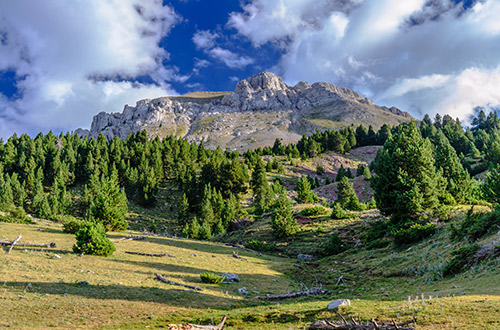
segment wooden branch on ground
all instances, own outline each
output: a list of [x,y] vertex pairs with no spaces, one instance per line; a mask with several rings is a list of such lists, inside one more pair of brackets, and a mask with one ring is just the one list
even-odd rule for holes
[[171,324],[167,325],[167,329],[172,330],[221,330],[223,327],[227,317],[224,315],[221,321],[218,325],[214,326],[206,325],[182,324],[180,325],[175,324]]
[[130,237],[126,237],[119,239],[124,241],[133,240],[142,240],[148,237],[146,236],[128,236]]
[[10,246],[7,252],[8,253],[10,253],[15,244],[21,239],[21,234],[19,234],[19,236],[13,241],[12,241]]
[[155,274],[157,279],[165,283],[173,285],[180,286],[195,290],[202,291],[203,289],[198,287],[180,283],[168,280],[160,274],[158,273]]
[[240,259],[247,260],[249,260],[245,258],[238,255],[238,252],[237,254],[234,250],[232,256],[235,258]]
[[[33,243],[27,242],[21,243],[17,242],[16,245],[17,246],[28,247],[43,247],[52,248],[56,247],[56,243],[50,242],[52,243]],[[0,240],[0,245],[11,245],[12,243],[12,241],[2,240]]]
[[271,295],[257,297],[257,299],[264,300],[279,300],[298,297],[300,296],[319,295],[323,295],[331,293],[327,290],[319,289],[310,289],[312,290],[289,292],[291,293],[276,295],[269,296]]
[[155,257],[163,257],[167,255],[168,254],[163,253],[159,254],[151,253],[135,252],[131,251],[124,251],[124,253],[138,255],[148,256]]
[[310,325],[309,330],[413,330],[416,328],[408,326],[415,322],[409,321],[401,323],[397,323],[393,320],[390,322],[384,322],[378,323],[373,319],[369,322],[356,322],[354,319],[352,323],[348,322],[341,316],[344,321],[334,322],[326,320],[319,320],[314,322]]

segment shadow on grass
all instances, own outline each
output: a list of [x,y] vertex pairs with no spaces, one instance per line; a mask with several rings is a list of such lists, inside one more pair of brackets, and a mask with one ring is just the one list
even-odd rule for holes
[[150,287],[137,287],[118,285],[98,285],[90,284],[82,285],[78,284],[49,282],[50,283],[14,282],[7,282],[2,283],[2,287],[18,290],[20,292],[30,292],[38,294],[57,295],[71,295],[78,296],[90,299],[107,300],[121,300],[160,303],[164,303],[172,306],[181,307],[206,308],[231,306],[242,306],[246,303],[240,300],[228,297],[222,297],[203,292],[186,289],[180,289],[165,284],[166,288]]

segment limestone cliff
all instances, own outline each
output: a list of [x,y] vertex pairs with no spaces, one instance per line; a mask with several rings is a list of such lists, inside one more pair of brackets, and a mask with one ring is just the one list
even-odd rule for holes
[[122,113],[100,113],[94,117],[90,131],[90,136],[95,137],[102,132],[108,139],[116,135],[120,138],[125,138],[130,133],[145,129],[150,137],[173,135],[184,137],[191,141],[203,141],[207,147],[219,146],[226,148],[242,150],[272,144],[276,138],[282,138],[285,143],[298,141],[302,134],[325,129],[336,129],[354,124],[372,125],[377,128],[384,124],[395,125],[411,119],[409,114],[398,109],[376,106],[373,101],[351,90],[322,82],[311,84],[302,81],[292,87],[284,83],[281,78],[271,73],[264,72],[241,81],[237,84],[234,92],[199,92],[177,97],[139,100],[134,107],[126,105]]

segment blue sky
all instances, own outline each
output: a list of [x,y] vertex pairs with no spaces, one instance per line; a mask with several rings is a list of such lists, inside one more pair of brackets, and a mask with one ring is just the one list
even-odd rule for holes
[[500,0],[247,0],[140,0],[18,0],[0,2],[0,137],[6,138],[14,132],[33,134],[50,130],[57,132],[89,127],[93,116],[101,111],[120,112],[125,104],[133,105],[139,99],[182,94],[200,90],[223,91],[233,90],[237,81],[262,71],[273,71],[291,85],[303,80],[309,82],[324,81],[350,88],[371,98],[378,104],[399,107],[420,119],[424,114],[446,113],[466,121],[475,107],[496,108],[500,103]]

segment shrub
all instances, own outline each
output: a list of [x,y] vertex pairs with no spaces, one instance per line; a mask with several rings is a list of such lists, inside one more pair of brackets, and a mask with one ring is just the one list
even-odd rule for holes
[[434,233],[436,229],[436,225],[432,223],[422,224],[415,223],[410,225],[410,227],[406,228],[403,227],[392,232],[392,235],[394,239],[394,243],[397,245],[401,245],[416,242]]
[[334,219],[347,219],[353,217],[355,217],[355,215],[348,213],[343,209],[339,203],[335,203],[332,205],[332,209],[331,218]]
[[301,212],[301,214],[305,216],[314,216],[325,215],[329,213],[328,209],[327,209],[322,206],[312,206],[314,207],[310,207],[304,208]]
[[84,222],[84,221],[71,217],[68,216],[67,219],[63,220],[63,230],[65,233],[76,234]]
[[369,223],[370,228],[364,234],[363,238],[366,243],[366,247],[369,249],[380,248],[384,247],[390,244],[390,242],[386,236],[389,229],[389,223],[385,221],[376,221]]
[[217,275],[217,274],[210,272],[205,272],[200,274],[200,278],[203,283],[218,284],[220,284],[223,280],[224,282],[225,277]]
[[81,253],[93,255],[104,256],[108,256],[112,254],[116,249],[113,243],[107,238],[105,233],[105,229],[103,225],[90,222],[84,222],[80,227],[75,236],[77,241],[72,250],[76,253]]
[[320,234],[324,234],[325,232],[324,228],[322,227],[324,226],[319,225],[317,228],[317,233]]
[[500,226],[500,209],[498,208],[492,212],[488,213],[473,213],[473,206],[468,212],[465,220],[461,224],[459,228],[451,227],[452,234],[452,238],[459,237],[467,237],[470,241],[474,241],[480,238],[490,232],[496,230],[497,226]]
[[253,240],[245,242],[244,246],[249,249],[266,252],[274,250],[276,247],[276,245],[275,244],[271,244],[264,242],[256,240]]
[[339,236],[338,232],[334,232],[330,237],[328,241],[325,245],[323,251],[323,255],[329,256],[331,255],[335,255],[343,251],[344,249],[343,243]]
[[451,276],[459,273],[463,271],[474,261],[474,257],[476,253],[479,249],[479,245],[473,244],[468,246],[461,248],[452,252],[454,258],[448,262],[448,264],[444,267],[443,272],[443,276]]
[[34,222],[28,217],[27,217],[25,212],[23,208],[18,206],[10,205],[2,208],[4,212],[0,212],[0,222],[17,223],[34,224]]

